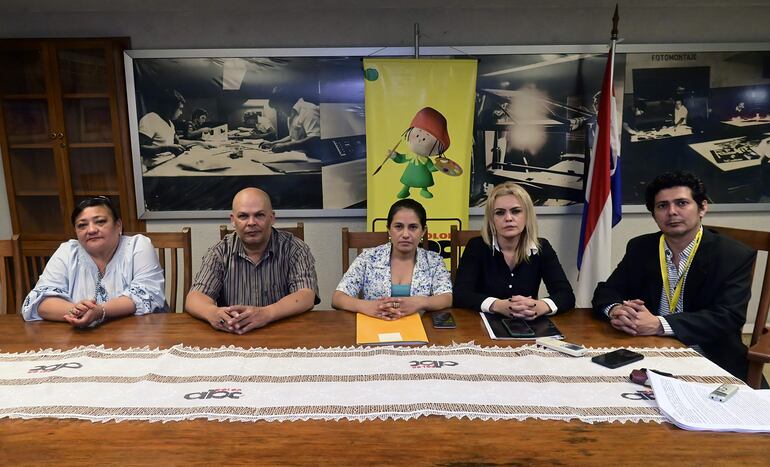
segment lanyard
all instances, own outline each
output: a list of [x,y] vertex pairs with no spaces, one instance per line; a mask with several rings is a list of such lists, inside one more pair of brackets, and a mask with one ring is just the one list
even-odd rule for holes
[[684,278],[688,271],[702,238],[702,227],[695,236],[693,248],[687,260],[685,267],[680,273],[672,295],[670,288],[668,272],[665,255],[665,243],[664,236],[661,235],[659,243],[659,250],[660,266],[665,294],[668,300],[670,314],[675,312],[681,293]]

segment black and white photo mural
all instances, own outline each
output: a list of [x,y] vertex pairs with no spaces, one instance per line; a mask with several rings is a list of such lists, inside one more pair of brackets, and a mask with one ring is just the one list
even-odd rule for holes
[[140,178],[145,211],[187,211],[228,210],[234,193],[247,186],[258,186],[271,194],[275,210],[338,210],[365,207],[365,148],[363,94],[360,59],[344,57],[209,57],[185,58],[133,58],[134,98],[136,126],[132,128],[132,137],[137,139],[139,156],[135,163],[135,177]]
[[[595,99],[597,99],[607,58],[606,52],[566,54],[521,54],[484,56],[479,60],[478,70],[470,201],[470,207],[480,206],[486,198],[486,193],[493,185],[511,180],[526,187],[536,206],[564,206],[581,203],[584,184],[584,175],[592,132],[596,119]],[[622,74],[616,73],[615,86],[619,104],[622,100]],[[623,55],[616,55],[616,70],[623,70]]]
[[[231,197],[244,186],[259,186],[272,194],[274,207],[286,216],[362,216],[366,207],[366,146],[362,57],[373,54],[406,57],[411,51],[397,48],[373,49],[330,49],[127,51],[125,61],[134,173],[138,210],[143,218],[199,216],[218,217],[230,209]],[[751,45],[752,51],[729,51],[730,45],[686,46],[697,50],[676,51],[674,46],[619,44],[616,54],[613,83],[621,128],[620,158],[623,204],[643,209],[645,185],[660,172],[684,169],[695,173],[707,183],[711,203],[728,207],[719,209],[764,210],[770,202],[770,54],[762,44]],[[607,59],[607,46],[513,46],[460,48],[423,48],[423,58],[471,55],[479,59],[477,80],[469,203],[471,213],[479,214],[489,188],[508,179],[526,187],[536,206],[560,208],[552,212],[578,212],[558,207],[581,205],[596,118],[596,103]]]
[[630,53],[626,55],[625,103],[623,111],[622,156],[623,196],[624,204],[644,204],[644,186],[658,173],[670,170],[689,170],[702,178],[707,185],[711,203],[721,204],[770,203],[770,182],[768,164],[770,149],[770,53],[757,51],[737,51],[733,52],[670,52]]

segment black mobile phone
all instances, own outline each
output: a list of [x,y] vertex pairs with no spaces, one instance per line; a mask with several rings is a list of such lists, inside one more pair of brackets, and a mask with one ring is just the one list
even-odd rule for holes
[[518,318],[507,318],[502,320],[502,323],[512,338],[522,338],[535,337],[535,333],[528,323],[522,319]]
[[451,329],[456,328],[456,323],[453,316],[450,312],[434,312],[431,317],[432,321],[433,327],[439,329]]
[[642,354],[625,349],[616,349],[618,350],[596,356],[591,359],[594,363],[613,369],[644,359]]

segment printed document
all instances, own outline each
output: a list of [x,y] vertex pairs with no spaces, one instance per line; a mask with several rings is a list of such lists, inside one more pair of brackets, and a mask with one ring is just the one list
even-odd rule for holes
[[720,385],[718,384],[709,385],[685,382],[677,379],[664,376],[648,371],[648,377],[654,391],[655,397],[661,411],[671,422],[683,429],[705,431],[766,432],[770,432],[770,390],[755,390],[747,386],[740,385],[737,393],[725,402],[720,402],[710,399],[709,394]]

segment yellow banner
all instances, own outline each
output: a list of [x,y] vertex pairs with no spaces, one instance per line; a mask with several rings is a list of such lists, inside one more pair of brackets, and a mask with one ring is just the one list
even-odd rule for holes
[[[472,135],[477,63],[473,60],[428,59],[364,59],[367,162],[367,228],[371,228],[373,221],[386,218],[389,207],[398,199],[408,197],[423,203],[429,218],[429,237],[432,242],[431,249],[439,249],[446,259],[449,253],[449,233],[451,225],[458,225],[458,221],[446,221],[430,220],[439,218],[458,219],[467,229],[469,202],[470,166],[472,147]],[[385,231],[385,220],[375,222],[374,230]]]

